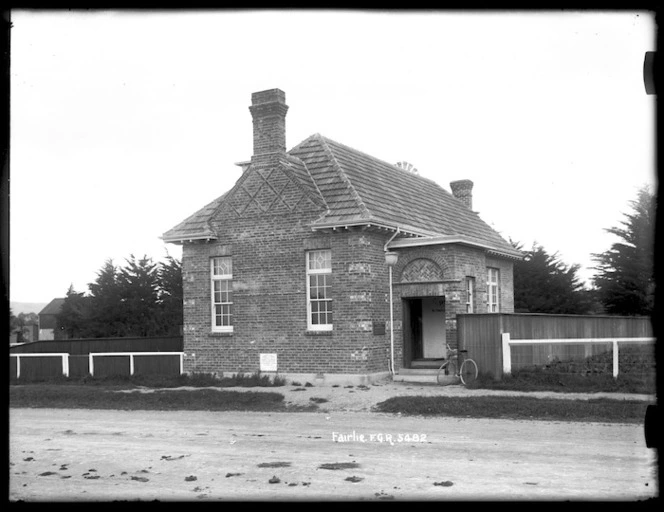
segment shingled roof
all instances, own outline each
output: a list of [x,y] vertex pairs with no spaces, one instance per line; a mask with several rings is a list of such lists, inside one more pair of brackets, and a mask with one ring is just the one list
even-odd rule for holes
[[42,309],[39,313],[39,315],[56,315],[60,313],[65,302],[65,298],[55,298]]
[[211,228],[209,223],[214,214],[228,194],[225,193],[186,219],[170,230],[163,234],[162,239],[167,242],[180,242],[186,240],[205,240],[216,239],[217,235]]
[[[453,241],[481,246],[505,255],[518,257],[518,252],[493,229],[459,199],[433,181],[366,154],[318,134],[314,134],[290,150],[285,159],[304,187],[309,189],[310,193],[321,198],[321,204],[326,213],[310,227],[315,230],[358,225],[371,225],[397,229],[402,233],[424,239]],[[187,240],[217,238],[209,222],[231,190],[164,234],[162,238],[167,242],[179,242]],[[250,167],[245,173],[252,172]]]

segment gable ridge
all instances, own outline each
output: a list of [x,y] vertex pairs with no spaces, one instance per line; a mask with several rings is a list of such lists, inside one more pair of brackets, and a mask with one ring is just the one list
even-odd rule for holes
[[227,206],[232,209],[231,201],[230,200],[234,194],[242,185],[247,179],[251,172],[255,171],[256,167],[254,163],[252,163],[245,169],[241,175],[236,181],[234,185],[224,194],[224,197],[229,200],[221,200],[215,209],[211,213],[207,220],[208,224],[209,224],[210,219],[215,218],[222,209]]
[[318,140],[319,137],[321,137],[320,134],[316,133],[308,137],[286,152],[287,156],[293,156],[289,153],[299,150],[300,148],[308,143],[313,140]]
[[225,200],[229,194],[230,191],[227,191],[218,198],[207,205],[205,208],[208,208],[217,203],[212,209],[211,214],[206,217],[205,221],[205,225],[208,231],[214,233],[214,231],[210,223],[210,220],[224,204]]
[[293,163],[302,167],[306,173],[315,190],[317,195],[314,200],[310,191],[306,190],[300,179],[296,177],[296,186],[308,197],[315,202],[323,205],[329,213],[329,207],[318,186],[305,163],[299,157],[285,153],[279,163],[286,169],[293,166]]
[[360,218],[371,218],[371,213],[350,180],[339,164],[334,154],[329,146],[326,138],[317,133],[314,136],[319,142],[331,161],[334,169],[348,189],[351,196],[361,211]]

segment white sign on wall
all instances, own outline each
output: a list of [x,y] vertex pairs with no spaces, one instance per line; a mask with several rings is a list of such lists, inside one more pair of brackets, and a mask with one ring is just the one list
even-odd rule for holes
[[271,353],[260,353],[260,372],[277,372],[277,354]]

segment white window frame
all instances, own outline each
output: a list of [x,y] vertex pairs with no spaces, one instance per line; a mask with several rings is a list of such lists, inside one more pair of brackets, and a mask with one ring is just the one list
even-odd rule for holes
[[[222,257],[211,257],[210,262],[211,296],[211,326],[212,332],[216,332],[233,333],[233,313],[232,290],[232,257],[228,256]],[[215,273],[215,262],[223,259],[228,260],[230,272],[224,273]],[[220,292],[229,294],[227,298],[230,300],[216,302],[215,291],[215,286],[218,282],[220,286],[225,286],[226,290],[220,290]],[[222,312],[222,325],[217,325],[217,306],[221,306]],[[224,307],[228,308],[229,314],[223,314]],[[224,318],[228,318],[228,323],[224,325]]]
[[466,284],[466,288],[465,292],[466,296],[466,313],[470,313],[470,314],[474,313],[475,284],[475,278],[468,276],[465,278]]
[[[311,331],[331,331],[333,328],[333,323],[312,323],[312,303],[323,302],[329,304],[329,311],[333,316],[332,299],[329,295],[330,290],[329,277],[332,273],[331,262],[331,250],[328,249],[324,250],[314,250],[306,252],[306,282],[307,304],[307,329]],[[324,289],[326,293],[324,299],[312,299],[311,294],[311,276],[324,276],[325,280]],[[327,253],[328,257],[325,259],[329,261],[329,267],[319,268],[311,268],[311,258],[321,253]]]
[[488,267],[487,270],[487,311],[490,313],[496,313],[500,311],[500,288],[499,284],[500,278],[500,271],[498,268]]

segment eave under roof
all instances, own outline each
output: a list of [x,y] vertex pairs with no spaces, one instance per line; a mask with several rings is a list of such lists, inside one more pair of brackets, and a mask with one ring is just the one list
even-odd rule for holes
[[517,250],[509,250],[501,247],[497,247],[489,243],[482,242],[462,235],[436,235],[432,236],[410,239],[399,239],[389,242],[385,247],[390,250],[404,248],[437,245],[443,245],[456,244],[469,246],[484,250],[491,254],[498,256],[519,260],[523,260],[523,254]]

